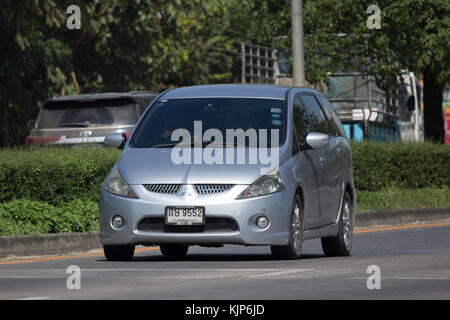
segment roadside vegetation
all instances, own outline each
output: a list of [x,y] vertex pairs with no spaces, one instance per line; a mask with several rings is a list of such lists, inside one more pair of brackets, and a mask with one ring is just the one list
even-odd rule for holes
[[354,177],[356,188],[360,191],[376,191],[385,190],[390,187],[394,187],[410,189],[433,187],[441,188],[450,186],[450,148],[445,145],[432,143],[400,142],[394,143],[370,142],[358,143],[351,143],[353,158]]
[[60,205],[75,199],[98,201],[100,187],[104,179],[121,155],[121,151],[104,148],[52,148],[16,148],[0,151],[0,204],[16,199],[24,199],[44,202],[53,205]]
[[[0,64],[0,147],[22,145],[44,101],[54,95],[141,90],[159,92],[170,88],[195,84],[228,83],[239,82],[241,75],[241,43],[246,42],[272,47],[289,55],[291,44],[291,6],[289,0],[151,0],[101,0],[79,1],[41,0],[2,0],[0,4],[0,41],[2,49]],[[402,0],[378,1],[382,16],[379,29],[368,29],[368,8],[374,1],[332,0],[303,0],[305,44],[306,77],[309,84],[319,85],[326,81],[333,70],[349,70],[375,76],[379,87],[388,92],[396,92],[398,76],[406,70],[423,75],[424,87],[425,136],[436,141],[443,141],[442,88],[450,83],[450,71],[448,55],[450,48],[450,2],[446,0]],[[81,29],[67,30],[67,6],[77,4],[81,11]]]
[[[98,230],[98,199],[101,186],[105,177],[120,157],[120,151],[103,148],[42,148],[22,149],[17,148],[0,151],[0,236],[30,234],[72,232],[81,232]],[[358,211],[382,209],[399,209],[450,206],[450,150],[448,146],[429,143],[389,143],[367,142],[365,143],[352,143],[355,183],[357,188],[358,204]]]
[[450,150],[448,146],[429,143],[398,143],[367,142],[363,143],[352,143],[355,184],[357,188],[357,207],[358,211],[372,210],[420,208],[433,207],[450,207]]
[[357,191],[357,207],[358,212],[363,211],[375,210],[398,209],[420,208],[439,207],[450,207],[450,187],[429,187],[413,189],[407,188],[390,187],[386,189],[372,192],[370,191]]
[[25,199],[11,201],[0,205],[0,236],[15,235],[40,234],[51,233],[80,232],[95,231],[99,229],[98,218],[98,206],[97,202],[89,200],[80,200],[82,199],[72,200],[59,206],[54,206],[42,201],[36,201]]

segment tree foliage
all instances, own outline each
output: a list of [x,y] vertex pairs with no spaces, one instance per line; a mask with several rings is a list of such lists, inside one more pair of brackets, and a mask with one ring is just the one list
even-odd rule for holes
[[[423,74],[425,82],[425,128],[427,139],[442,140],[443,136],[442,101],[442,87],[450,82],[450,2],[446,0],[397,0],[380,2],[381,16],[381,29],[368,29],[367,22],[369,15],[366,10],[374,2],[370,0],[304,0],[305,60],[307,81],[317,83],[327,79],[327,72],[347,70],[375,76],[380,87],[387,91],[394,92],[398,82],[398,78],[406,69],[417,74]],[[291,48],[290,0],[259,0],[269,7],[268,13],[264,18],[270,27],[270,34],[273,38],[280,39],[277,44],[278,48]]]
[[[0,5],[0,118],[1,145],[22,144],[29,128],[44,100],[55,95],[111,91],[144,90],[160,91],[174,86],[238,81],[240,73],[240,45],[243,40],[284,49],[291,47],[291,23],[290,0],[68,0],[1,0]],[[439,140],[443,134],[440,89],[450,81],[450,2],[446,0],[396,0],[380,3],[381,15],[381,29],[367,29],[367,8],[374,2],[370,0],[304,0],[305,52],[306,74],[308,82],[318,83],[326,79],[331,70],[352,70],[375,76],[381,88],[394,91],[398,76],[406,69],[425,76],[425,127],[428,137]],[[74,4],[81,8],[81,30],[70,30],[66,27],[67,7]],[[8,128],[1,128],[6,120]]]
[[[7,115],[9,144],[21,144],[28,131],[30,122],[36,115],[44,100],[55,95],[110,91],[151,90],[157,92],[175,86],[236,81],[239,77],[239,51],[241,41],[264,42],[265,35],[258,24],[258,12],[253,1],[221,0],[89,0],[85,1],[63,0],[3,0],[0,5],[0,42],[2,49],[0,67],[0,114],[2,122]],[[81,10],[81,30],[69,30],[66,26],[67,6],[77,4]],[[1,138],[0,145],[6,140]]]

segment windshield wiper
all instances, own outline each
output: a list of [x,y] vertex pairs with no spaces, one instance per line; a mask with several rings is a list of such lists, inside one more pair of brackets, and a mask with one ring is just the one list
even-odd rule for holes
[[169,143],[167,144],[159,144],[148,147],[150,148],[172,148],[178,145],[178,143]]

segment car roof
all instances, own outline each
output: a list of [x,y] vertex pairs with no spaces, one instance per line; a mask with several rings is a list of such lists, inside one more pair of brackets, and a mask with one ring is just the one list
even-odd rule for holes
[[72,95],[56,96],[49,99],[44,102],[44,106],[50,104],[61,102],[70,102],[103,100],[116,99],[129,99],[139,104],[150,98],[154,97],[158,94],[148,91],[133,91],[131,92],[119,92],[99,93],[95,93],[76,95]]
[[305,88],[259,84],[219,84],[215,85],[206,85],[183,87],[167,91],[161,98],[166,99],[201,98],[217,98],[221,97],[228,98],[259,98],[285,100],[290,89],[294,88],[301,89],[306,92],[318,92],[312,89]]

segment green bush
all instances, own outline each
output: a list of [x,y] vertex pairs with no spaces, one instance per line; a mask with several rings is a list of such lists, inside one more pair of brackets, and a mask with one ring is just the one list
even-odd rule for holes
[[50,204],[62,204],[74,199],[81,199],[97,201],[100,189],[105,177],[120,157],[120,151],[103,148],[52,148],[36,149],[16,149],[0,151],[0,202],[5,202],[15,199],[27,199],[46,202]]
[[[120,151],[103,148],[45,148],[43,149],[16,149],[0,151],[0,236],[13,235],[93,231],[98,229],[98,199],[100,189],[105,177],[120,157]],[[450,147],[428,143],[389,143],[365,142],[367,143],[352,143],[355,182],[358,193],[358,210],[434,206],[446,206],[450,204],[448,193],[450,185]]]
[[367,142],[363,143],[352,143],[353,161],[355,183],[357,190],[364,190],[373,191],[380,190],[390,187],[413,188],[436,187],[446,187],[450,186],[450,147],[443,145],[439,145],[431,143],[394,143]]
[[53,206],[44,202],[33,201],[31,200],[21,199],[19,200],[13,200],[7,203],[0,204],[0,236],[53,233],[76,232],[84,232],[98,230],[99,226],[98,221],[98,205],[95,201],[77,199],[68,202],[64,205],[60,206]]
[[[0,204],[15,199],[27,199],[46,202],[53,205],[60,205],[75,199],[98,201],[100,189],[105,177],[120,157],[120,151],[103,148],[46,148],[42,149],[20,149],[0,151]],[[372,191],[381,190],[393,186],[403,188],[446,187],[450,186],[450,150],[448,146],[429,143],[390,143],[366,142],[364,143],[352,143],[355,184],[357,189],[361,191]]]

